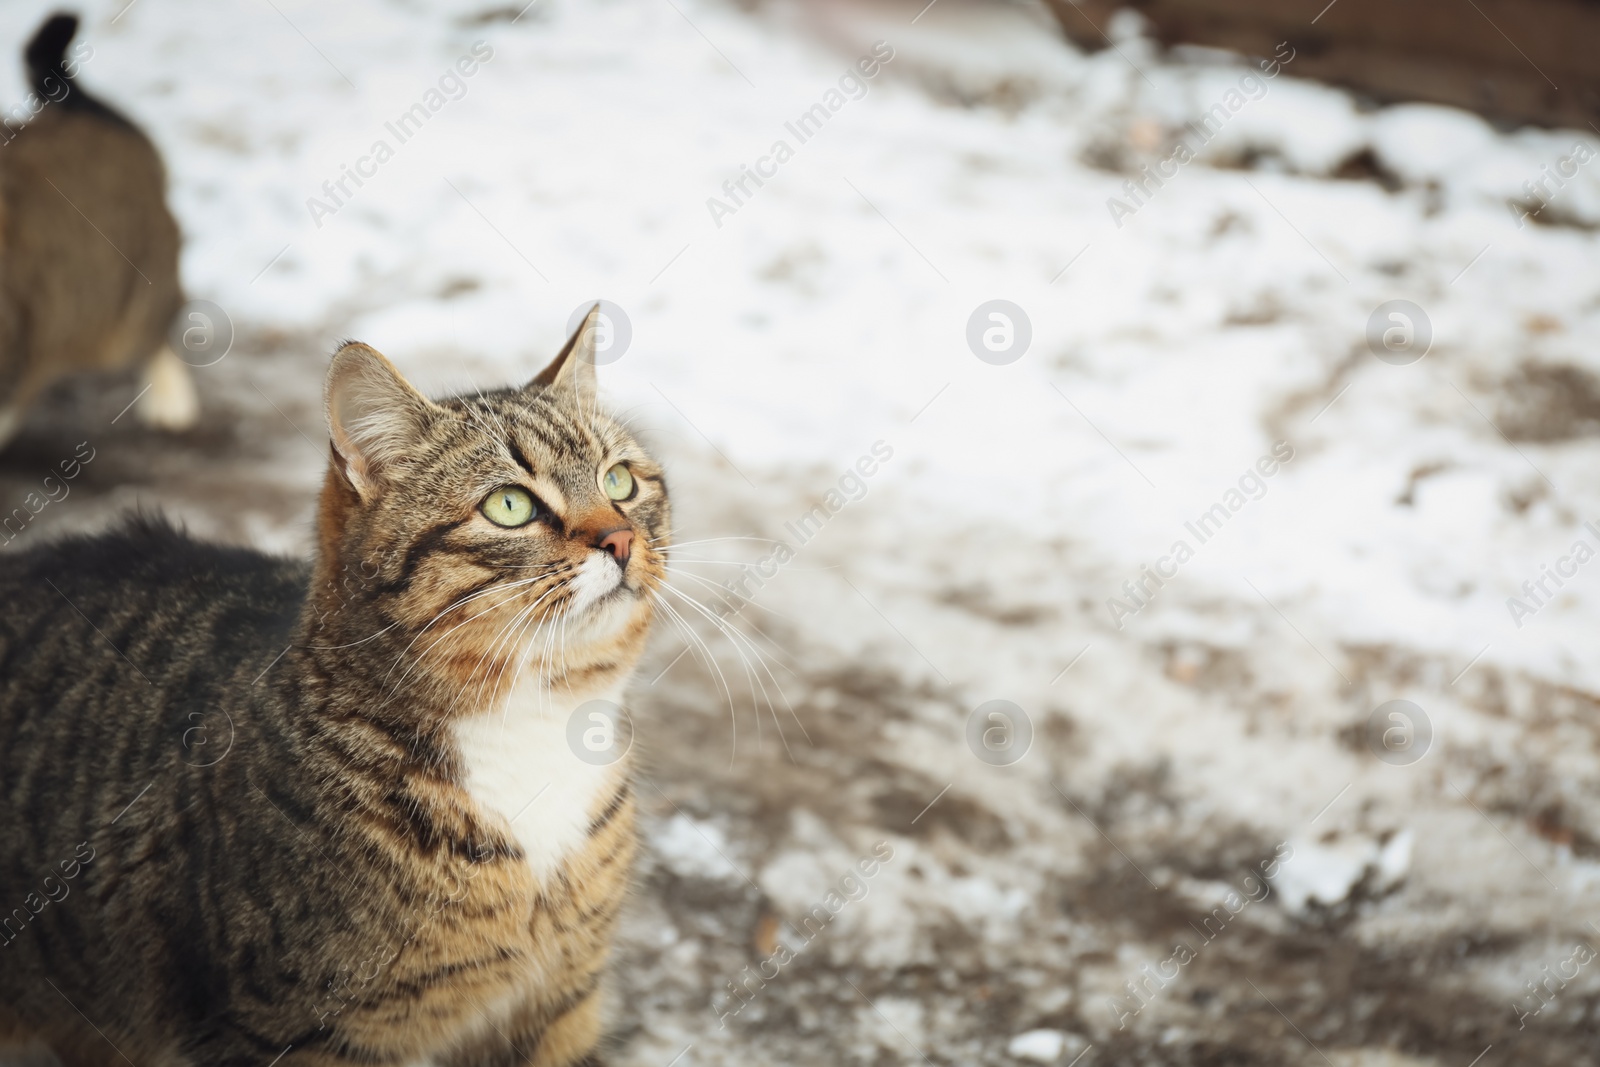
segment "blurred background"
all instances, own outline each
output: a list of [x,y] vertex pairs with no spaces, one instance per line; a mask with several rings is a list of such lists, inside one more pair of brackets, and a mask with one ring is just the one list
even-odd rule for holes
[[[303,556],[327,452],[319,402],[326,357],[342,337],[369,342],[433,394],[524,381],[556,351],[578,309],[604,298],[611,326],[601,386],[667,459],[685,557],[675,582],[706,607],[691,636],[663,622],[634,686],[646,843],[615,969],[618,1064],[1567,1065],[1600,1062],[1600,695],[1597,489],[1600,173],[1591,0],[1416,2],[833,0],[546,0],[479,3],[117,0],[84,4],[82,85],[136,118],[166,156],[189,296],[216,305],[232,344],[194,363],[204,414],[193,432],[163,436],[122,415],[139,390],[133,376],[75,380],[54,391],[0,458],[0,504],[8,513],[84,441],[95,451],[70,490],[3,535],[9,550],[152,506],[215,538]],[[17,52],[51,5],[15,0],[0,9],[2,107],[26,97]]]

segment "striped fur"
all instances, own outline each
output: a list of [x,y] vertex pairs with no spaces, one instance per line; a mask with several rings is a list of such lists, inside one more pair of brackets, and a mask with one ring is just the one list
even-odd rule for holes
[[[349,344],[335,356],[328,380],[333,461],[322,491],[314,565],[196,542],[158,520],[138,517],[107,535],[69,539],[0,560],[0,867],[0,1041],[45,1040],[68,1063],[166,1065],[299,1064],[567,1065],[593,1062],[602,1035],[605,959],[633,859],[635,799],[626,761],[593,768],[564,748],[565,715],[588,698],[620,694],[644,644],[670,524],[663,472],[620,423],[596,409],[584,331],[527,387],[433,402],[418,396],[377,352]],[[477,510],[487,492],[510,483],[530,489],[549,512],[525,528],[498,528]],[[617,588],[599,592],[593,561],[618,566],[596,539],[621,525],[637,534]],[[599,473],[620,461],[635,474],[636,496],[615,504],[600,490]],[[93,855],[66,881],[61,864],[82,841]],[[504,796],[524,784],[533,803],[514,813]]]

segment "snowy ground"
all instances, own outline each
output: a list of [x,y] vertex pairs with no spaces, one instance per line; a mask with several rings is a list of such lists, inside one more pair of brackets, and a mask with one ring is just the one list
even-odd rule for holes
[[[199,372],[204,425],[175,441],[114,418],[136,391],[131,382],[80,382],[55,394],[0,465],[7,502],[87,437],[97,458],[23,536],[97,525],[133,502],[163,506],[215,536],[301,553],[324,452],[317,405],[324,358],[341,336],[371,342],[435,392],[522,379],[549,357],[581,302],[605,296],[630,316],[633,342],[601,380],[669,457],[682,538],[780,538],[879,442],[889,458],[738,616],[774,672],[770,715],[734,644],[704,629],[730,690],[664,626],[636,687],[650,837],[617,970],[616,1062],[627,1065],[921,1063],[1458,1065],[1597,1063],[1600,1025],[1600,924],[1600,659],[1584,654],[1600,616],[1596,486],[1586,478],[1600,452],[1600,363],[1584,342],[1600,324],[1600,162],[1584,162],[1535,219],[1527,190],[1594,132],[1496,132],[1471,115],[1427,106],[1368,110],[1347,95],[1212,52],[1160,56],[1119,20],[1116,48],[1081,56],[1030,6],[900,3],[547,0],[521,5],[120,0],[87,10],[85,81],[139,118],[167,154],[190,294],[226,307],[239,333],[229,357]],[[1021,359],[993,366],[968,348],[968,317],[992,298],[1022,307],[1033,337]],[[991,766],[968,743],[971,713],[991,699],[1015,702],[1033,739],[1020,761]],[[1431,324],[1431,349],[1380,361],[1366,338],[1375,308],[1411,300]],[[493,53],[405,145],[385,129],[481,40]],[[894,55],[803,144],[788,129],[881,42]],[[1172,154],[1214,104],[1220,133],[1150,197],[1130,198],[1123,183]],[[716,540],[679,580],[703,601],[766,544]],[[382,138],[395,152],[330,215],[306,206]],[[726,984],[802,942],[806,947],[732,1016]],[[736,204],[722,189],[783,139],[794,154]],[[1146,607],[1123,590],[1182,542],[1191,550]],[[46,9],[30,0],[0,9],[0,38],[20,42]],[[832,891],[853,899],[809,942],[801,920]],[[1220,502],[1228,517],[1203,540],[1187,527]],[[893,858],[842,881],[882,841]],[[1373,713],[1397,698],[1415,703],[1408,721]]]

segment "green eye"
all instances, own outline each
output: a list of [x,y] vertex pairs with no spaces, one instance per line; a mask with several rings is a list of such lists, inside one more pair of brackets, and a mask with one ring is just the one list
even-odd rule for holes
[[602,486],[608,498],[614,501],[622,501],[631,497],[635,489],[635,480],[625,464],[616,464],[604,473],[602,480]]
[[492,522],[503,527],[517,527],[527,524],[534,516],[535,509],[533,496],[523,488],[515,486],[506,486],[493,491],[480,505],[481,513]]

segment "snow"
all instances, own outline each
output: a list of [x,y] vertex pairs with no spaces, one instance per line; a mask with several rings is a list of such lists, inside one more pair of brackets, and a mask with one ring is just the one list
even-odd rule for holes
[[1410,865],[1414,836],[1410,830],[1402,830],[1385,843],[1354,835],[1328,842],[1302,841],[1295,844],[1293,856],[1285,862],[1271,882],[1278,893],[1281,906],[1290,913],[1303,915],[1311,904],[1330,907],[1345,901],[1363,878],[1372,874],[1374,892],[1381,893],[1394,888],[1404,879]]
[[736,880],[741,876],[728,855],[730,845],[724,832],[713,823],[696,820],[681,812],[662,824],[652,842],[653,852],[677,874],[687,877]]
[[1047,1029],[1036,1029],[1018,1035],[1010,1040],[1007,1046],[1007,1053],[1014,1058],[1029,1060],[1042,1063],[1054,1063],[1059,1059],[1066,1045],[1066,1035],[1060,1031]]

